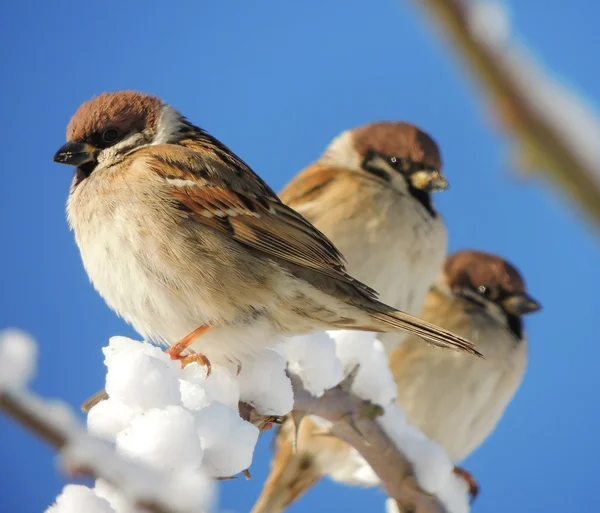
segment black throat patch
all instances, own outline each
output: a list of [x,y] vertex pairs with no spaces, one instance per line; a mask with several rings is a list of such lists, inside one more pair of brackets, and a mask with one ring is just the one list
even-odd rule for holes
[[[433,207],[431,196],[429,192],[417,188],[413,186],[409,177],[410,171],[405,171],[403,167],[403,162],[399,158],[397,167],[390,163],[396,172],[401,175],[406,182],[408,190],[411,196],[419,202],[432,218],[436,218],[438,214]],[[361,165],[364,170],[388,182],[391,182],[391,178],[388,172],[372,164],[377,157],[389,161],[389,157],[380,154],[370,149],[365,156]]]

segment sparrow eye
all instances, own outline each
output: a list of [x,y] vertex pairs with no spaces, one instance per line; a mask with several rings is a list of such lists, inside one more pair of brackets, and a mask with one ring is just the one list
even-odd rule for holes
[[388,161],[391,167],[397,170],[403,171],[406,167],[406,163],[405,160],[399,157],[395,156],[390,156],[392,157],[388,157]]
[[102,141],[109,144],[115,142],[118,138],[120,134],[119,130],[115,128],[109,128],[102,133]]
[[477,287],[477,292],[485,297],[490,297],[492,292],[491,288],[487,286],[482,284]]

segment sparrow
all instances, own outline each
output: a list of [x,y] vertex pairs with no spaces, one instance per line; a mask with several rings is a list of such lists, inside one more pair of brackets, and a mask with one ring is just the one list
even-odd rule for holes
[[[456,465],[477,448],[491,434],[520,385],[527,365],[527,342],[522,316],[541,309],[540,304],[528,294],[523,278],[515,267],[499,256],[475,250],[461,250],[447,257],[441,272],[428,293],[420,315],[424,319],[442,326],[475,342],[485,359],[471,358],[454,352],[440,351],[422,344],[413,337],[406,338],[388,358],[397,387],[397,403],[403,407],[410,423],[444,448]],[[337,481],[349,484],[359,484],[354,473],[363,465],[351,447],[338,439],[318,435],[323,430],[306,418],[302,421],[296,435],[292,420],[287,417],[275,440],[276,447],[270,473],[252,513],[273,513],[282,511],[326,474]],[[455,472],[466,479],[474,494],[477,490],[475,482],[467,471],[456,466]]]
[[[433,204],[432,193],[447,189],[448,182],[444,175],[441,155],[437,144],[426,132],[411,124],[403,122],[375,122],[342,132],[328,146],[318,160],[297,174],[280,194],[280,199],[300,213],[331,240],[346,258],[348,271],[356,278],[378,291],[383,302],[408,313],[418,315],[426,295],[444,260],[447,250],[447,234],[444,221]],[[379,337],[389,353],[402,339],[403,334],[396,333]]]
[[250,167],[221,142],[187,120],[176,109],[153,96],[133,91],[103,93],[80,106],[67,126],[67,143],[54,154],[54,161],[76,167],[67,203],[67,216],[89,278],[106,303],[145,338],[169,346],[171,358],[185,360],[192,350],[194,360],[209,366],[212,358],[236,361],[269,345],[276,336],[302,334],[329,329],[352,329],[379,332],[403,330],[417,335],[432,344],[478,354],[471,342],[378,301],[376,292],[347,273],[342,255],[329,239],[292,208],[286,206]]

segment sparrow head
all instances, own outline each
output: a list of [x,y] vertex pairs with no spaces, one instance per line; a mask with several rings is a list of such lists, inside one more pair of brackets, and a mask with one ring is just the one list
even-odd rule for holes
[[76,166],[85,176],[89,176],[99,164],[112,164],[131,151],[146,145],[176,142],[183,132],[192,126],[176,110],[153,96],[133,91],[120,91],[112,93],[103,93],[80,106],[70,121],[67,128],[67,143],[58,150],[54,157],[55,162]]
[[482,309],[495,318],[505,322],[518,339],[522,339],[522,324],[521,317],[526,314],[541,310],[541,305],[527,293],[524,281],[518,270],[507,261],[496,255],[474,250],[461,250],[447,257],[443,270],[446,283],[452,294],[463,298]]
[[326,150],[322,159],[332,163],[377,177],[402,192],[409,192],[420,201],[430,206],[430,193],[444,190],[450,185],[442,173],[442,161],[439,149],[436,143],[429,135],[412,124],[401,122],[375,122],[344,132],[333,141]]

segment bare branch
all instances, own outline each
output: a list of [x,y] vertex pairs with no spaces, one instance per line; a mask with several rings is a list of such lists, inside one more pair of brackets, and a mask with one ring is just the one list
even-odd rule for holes
[[416,513],[446,513],[446,510],[438,499],[421,489],[414,474],[411,463],[397,447],[377,421],[375,416],[382,413],[372,403],[363,400],[347,390],[347,387],[342,384],[329,390],[320,398],[315,397],[305,390],[300,379],[290,374],[294,391],[295,411],[316,415],[332,423],[331,434],[353,446],[369,464],[380,480],[383,487],[390,498],[394,499],[399,506],[400,511],[410,511]]
[[[445,33],[489,98],[504,127],[520,148],[521,163],[532,169],[543,171],[548,179],[554,182],[560,192],[565,191],[600,227],[600,182],[598,178],[598,169],[573,145],[573,138],[565,137],[564,128],[532,102],[532,95],[539,93],[531,83],[528,90],[523,84],[524,80],[510,64],[516,58],[525,58],[509,44],[498,47],[487,45],[475,32],[469,16],[474,3],[467,0],[414,0],[417,5],[423,8]],[[551,78],[543,76],[544,80],[550,87],[554,87]],[[547,110],[559,107],[550,105]]]

